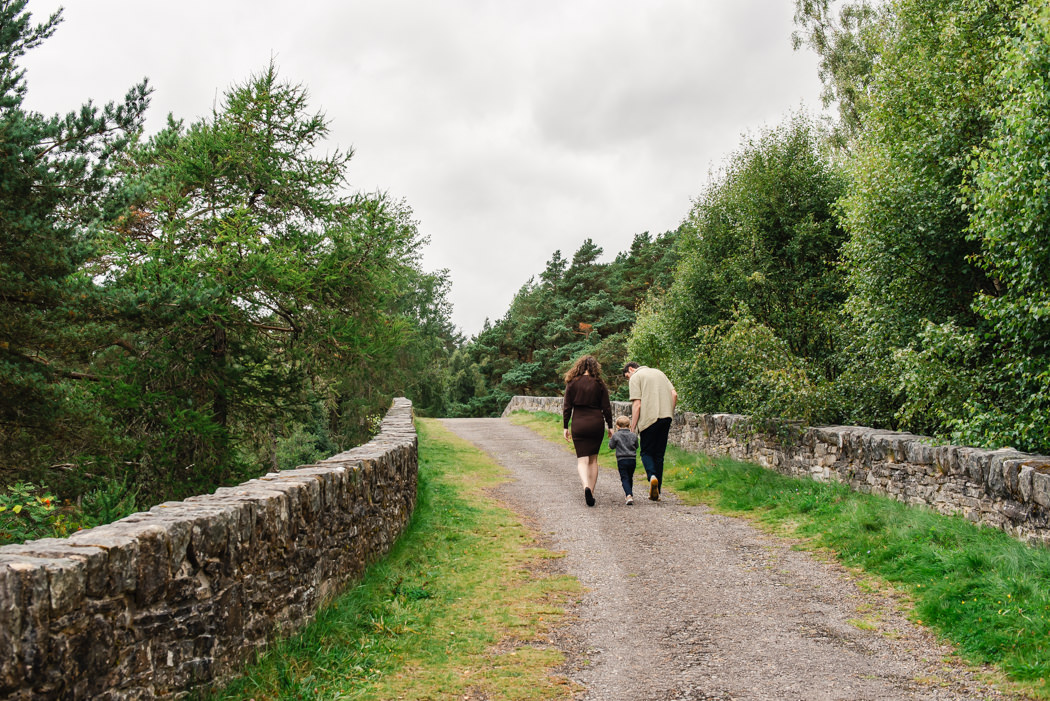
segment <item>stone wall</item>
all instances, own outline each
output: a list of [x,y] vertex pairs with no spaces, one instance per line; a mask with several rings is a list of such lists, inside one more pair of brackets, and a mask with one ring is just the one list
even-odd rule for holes
[[[669,441],[683,449],[755,463],[784,474],[845,483],[857,491],[885,495],[909,504],[926,506],[946,514],[960,514],[970,521],[999,528],[1023,540],[1050,545],[1050,457],[1026,454],[1009,449],[992,450],[937,444],[931,439],[911,434],[849,426],[806,427],[783,423],[770,432],[756,431],[747,417],[738,415],[679,413],[674,418]],[[518,410],[561,412],[561,398],[513,397],[503,414]],[[629,403],[614,401],[614,413],[629,413]]]
[[410,401],[397,398],[382,423],[380,433],[368,443],[318,463],[276,473],[207,495],[166,503],[108,525],[76,533],[67,539],[47,539],[0,548],[0,697],[7,699],[143,699],[182,695],[194,685],[231,678],[262,646],[307,624],[321,606],[362,574],[365,566],[387,552],[406,525],[415,506],[418,458]]
[[[515,411],[541,411],[562,415],[563,397],[535,397],[518,395],[513,397],[501,415],[505,418]],[[612,406],[614,418],[620,415],[630,416],[631,408],[630,402],[617,402],[613,401]]]

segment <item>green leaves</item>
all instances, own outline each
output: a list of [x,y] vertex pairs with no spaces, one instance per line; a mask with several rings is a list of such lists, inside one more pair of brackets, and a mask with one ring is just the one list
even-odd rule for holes
[[815,415],[814,385],[833,373],[836,347],[834,314],[845,297],[840,272],[834,265],[844,234],[835,222],[831,205],[842,190],[843,180],[822,150],[820,133],[803,116],[795,116],[779,127],[747,140],[726,162],[718,178],[701,194],[683,225],[679,246],[683,255],[667,295],[643,308],[628,345],[632,358],[664,368],[682,392],[683,404],[696,410],[785,415],[796,419]]
[[[1018,44],[1019,20],[1036,4],[1019,0],[897,0],[882,6],[876,22],[858,36],[878,49],[878,59],[859,81],[867,86],[865,106],[846,161],[849,184],[837,207],[848,238],[841,252],[850,295],[843,308],[848,339],[835,389],[844,420],[933,434],[981,444],[1010,444],[1034,449],[1040,442],[1004,430],[1014,412],[1024,424],[1034,413],[1028,399],[1039,396],[1038,383],[1018,382],[1034,359],[1045,356],[1046,347],[1023,345],[996,320],[996,306],[1015,320],[1034,318],[1003,295],[1015,251],[1041,247],[1025,223],[1025,204],[1010,197],[1032,183],[1039,189],[1038,168],[1012,181],[1007,173],[1017,164],[1039,163],[1037,135],[1045,125],[1037,124],[1010,148],[993,157],[992,150],[1003,146],[1005,111],[998,104],[1021,105],[1007,96],[1037,79],[1038,69],[1022,77],[1007,78],[1019,65],[1007,49]],[[994,241],[1002,223],[1022,226],[1009,234],[1005,257],[997,262]],[[1014,299],[1038,306],[1038,296],[1031,288]],[[1037,97],[1038,87],[1023,102]]]
[[82,423],[81,405],[69,399],[68,382],[97,380],[89,365],[91,354],[106,341],[109,329],[105,307],[84,265],[94,251],[99,228],[116,210],[123,196],[111,166],[140,128],[149,93],[145,83],[133,87],[122,101],[99,108],[89,104],[63,115],[45,116],[22,108],[27,88],[17,60],[52,34],[60,21],[60,12],[35,26],[23,0],[0,2],[0,456],[6,465],[17,465],[20,460],[47,461],[57,453],[51,443],[90,441],[90,429]]
[[756,322],[743,307],[733,320],[699,328],[695,336],[695,353],[690,366],[681,368],[683,394],[689,397],[690,403],[710,407],[709,411],[743,411],[755,418],[784,418],[812,422],[819,412],[821,398],[804,360],[791,353],[786,343],[767,327]]
[[973,211],[967,237],[981,246],[974,260],[993,279],[994,287],[976,296],[973,307],[990,326],[987,344],[995,349],[988,384],[994,390],[973,396],[967,405],[967,413],[953,421],[953,428],[961,435],[990,444],[1008,444],[1021,449],[1044,451],[1050,449],[1050,356],[1050,246],[1050,76],[1050,9],[1037,6],[1018,23],[1019,36],[1003,42],[1003,59],[990,82],[1003,99],[987,108],[995,127],[971,164],[975,173],[966,193]]
[[844,3],[837,13],[834,0],[796,0],[795,23],[800,27],[791,37],[796,50],[805,44],[814,50],[820,58],[818,74],[824,86],[822,97],[825,107],[837,102],[840,119],[832,140],[839,146],[843,146],[859,132],[867,107],[867,99],[873,82],[873,69],[879,58],[880,35],[886,28],[887,12],[879,12],[879,6],[867,0],[855,0]]
[[43,537],[53,534],[52,523],[57,524],[59,515],[55,513],[55,498],[51,494],[41,491],[35,484],[18,482],[8,486],[6,490],[0,491],[0,545],[11,542],[22,542],[28,538]]
[[[281,81],[272,63],[265,71],[228,91],[216,115],[186,127],[178,122],[135,149],[126,173],[141,194],[131,212],[111,231],[97,263],[105,273],[107,294],[122,301],[126,316],[121,333],[139,353],[110,355],[109,371],[127,385],[140,388],[142,402],[128,409],[147,417],[137,421],[144,450],[152,456],[151,491],[157,492],[193,467],[196,479],[220,483],[239,474],[238,463],[253,453],[272,454],[284,436],[299,436],[307,423],[321,432],[317,439],[326,446],[328,430],[349,440],[360,436],[359,419],[384,405],[393,389],[405,385],[404,348],[411,343],[419,309],[402,301],[427,284],[431,301],[444,293],[416,267],[417,249],[423,241],[407,206],[382,194],[346,194],[344,189],[350,154],[337,151],[317,156],[328,128],[322,117],[309,111],[304,88]],[[347,392],[358,395],[348,416],[338,412],[318,424],[313,413],[320,400],[336,407]]]
[[646,233],[636,235],[629,250],[618,254],[611,263],[598,262],[603,250],[587,238],[569,261],[555,250],[538,280],[530,279],[519,291],[504,317],[483,329],[455,359],[455,380],[450,383],[449,412],[455,415],[498,414],[513,394],[560,395],[564,390],[563,376],[569,365],[582,354],[593,354],[604,367],[604,379],[614,393],[623,383],[619,370],[625,361],[627,337],[643,300],[655,289],[667,287],[677,255],[675,245],[676,231],[653,237]]
[[10,109],[0,110],[0,176],[0,421],[6,462],[15,474],[32,474],[56,462],[69,463],[61,474],[67,491],[81,490],[84,469],[122,481],[146,502],[187,495],[360,441],[393,394],[418,390],[453,344],[445,274],[430,275],[419,268],[419,248],[425,242],[407,205],[384,194],[348,193],[349,152],[323,149],[328,127],[321,114],[310,111],[305,88],[281,80],[274,65],[228,90],[214,115],[188,125],[173,119],[153,138],[135,140],[148,93],[144,85],[130,91],[124,103],[47,119],[17,110],[24,90],[12,59],[50,33],[55,22],[33,30],[19,2],[0,4],[0,38],[7,36],[7,53],[0,48],[0,74]]

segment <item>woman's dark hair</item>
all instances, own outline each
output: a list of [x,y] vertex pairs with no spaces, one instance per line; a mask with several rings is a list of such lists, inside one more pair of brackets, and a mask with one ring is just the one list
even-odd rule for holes
[[566,385],[586,373],[595,379],[595,381],[604,386],[604,382],[601,376],[601,367],[597,360],[591,355],[584,355],[579,358],[565,376],[565,381]]

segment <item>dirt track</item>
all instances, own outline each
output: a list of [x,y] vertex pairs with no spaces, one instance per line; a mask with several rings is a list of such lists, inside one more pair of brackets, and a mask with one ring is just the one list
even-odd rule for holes
[[951,650],[935,641],[929,631],[904,619],[890,595],[862,586],[840,566],[791,549],[789,542],[763,534],[745,521],[716,515],[702,507],[685,506],[667,492],[658,503],[647,500],[640,466],[636,477],[635,506],[625,506],[616,471],[603,470],[598,479],[595,508],[585,507],[572,453],[505,419],[451,419],[441,423],[484,450],[509,469],[514,479],[500,489],[499,496],[548,538],[548,547],[565,552],[564,569],[579,579],[587,591],[563,640],[569,660],[566,674],[587,689],[580,699],[599,701],[674,699],[1011,699],[980,682],[975,673],[946,658]]

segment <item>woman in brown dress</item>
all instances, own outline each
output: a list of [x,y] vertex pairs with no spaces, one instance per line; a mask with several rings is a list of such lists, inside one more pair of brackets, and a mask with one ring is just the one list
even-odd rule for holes
[[593,356],[586,355],[579,358],[565,376],[566,386],[563,405],[564,439],[570,441],[570,418],[571,422],[571,437],[577,456],[577,467],[584,490],[585,501],[588,506],[593,506],[595,502],[593,494],[598,474],[597,456],[605,437],[612,435],[612,411],[608,390],[601,377],[601,367]]

